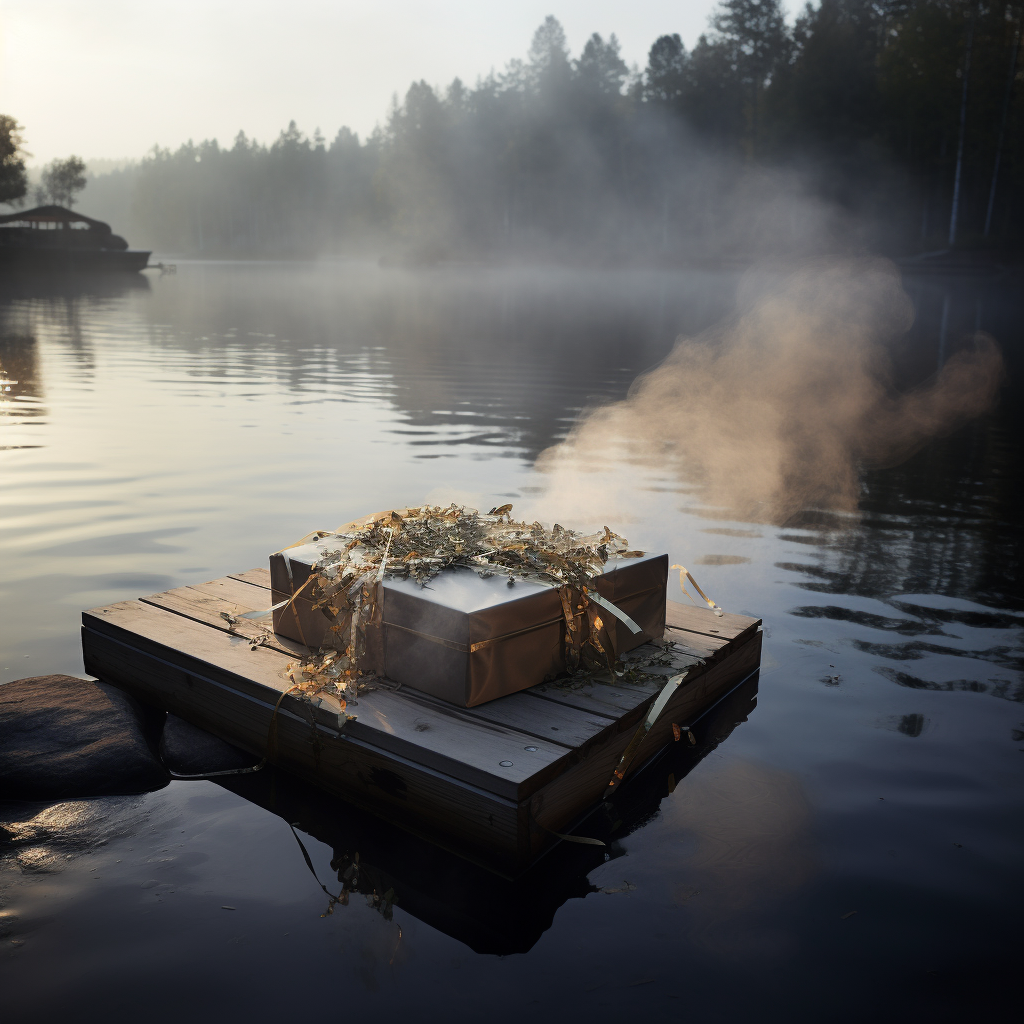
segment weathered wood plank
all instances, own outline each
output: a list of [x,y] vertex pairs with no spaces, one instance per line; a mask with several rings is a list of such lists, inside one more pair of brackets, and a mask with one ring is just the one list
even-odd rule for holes
[[158,607],[239,637],[262,644],[296,659],[308,654],[308,649],[299,644],[273,633],[269,619],[262,625],[256,621],[239,619],[233,625],[223,618],[222,612],[238,617],[241,612],[258,610],[266,591],[231,580],[237,587],[246,587],[260,597],[256,608],[237,600],[233,600],[221,594],[204,592],[204,588],[215,586],[219,581],[209,584],[182,587],[138,599],[143,603]]
[[664,639],[672,642],[681,653],[707,661],[715,657],[716,653],[736,641],[700,634],[667,625]]
[[[250,651],[250,638],[215,627],[155,605],[136,600],[130,600],[83,613],[83,624],[97,632],[106,633],[138,648],[141,660],[150,655],[176,663],[200,661],[226,685],[254,697],[275,701],[292,686],[285,674],[285,668],[295,656],[263,646]],[[318,720],[333,728],[341,727],[341,704],[333,697],[325,697],[315,709]],[[303,703],[298,697],[285,696],[281,706],[295,710]]]
[[409,700],[401,693],[378,690],[359,698],[357,710],[360,717],[349,725],[358,735],[360,727],[375,724],[380,727],[368,740],[383,749],[399,752],[502,796],[522,800],[561,770],[559,763],[569,754],[564,746],[499,724],[483,721],[467,709],[438,703],[432,706]]
[[697,712],[737,685],[760,666],[763,634],[756,630],[736,647],[731,647],[727,656],[709,665],[703,673],[695,677],[693,690],[688,693],[679,691],[669,703],[641,746],[633,762],[633,770],[637,769],[666,744],[673,741],[671,723],[688,724]]
[[229,578],[244,582],[270,590],[270,575],[269,568],[265,567],[257,567],[252,569],[236,573],[229,574]]
[[[270,592],[266,588],[227,577],[203,583],[191,585],[189,589],[208,598],[220,599],[224,602],[237,605],[238,612],[255,611],[269,611],[270,603]],[[272,625],[272,618],[269,614],[265,619],[258,621],[269,629]],[[284,643],[292,643],[282,638],[278,638]]]
[[[400,694],[378,690],[360,697],[350,710],[358,716],[345,729],[383,750],[389,750],[511,799],[522,799],[557,772],[556,763],[567,754],[564,746],[493,723],[481,721],[466,710],[449,706],[427,707],[404,699]],[[282,674],[291,657],[263,646],[250,652],[247,641],[161,608],[135,600],[84,614],[83,621],[92,629],[137,646],[140,651],[195,670],[197,661],[211,678],[263,700],[272,690],[274,699],[291,685]],[[304,702],[286,696],[293,710]],[[146,671],[144,659],[140,659],[139,672]],[[324,721],[323,708],[317,710],[318,717]],[[322,698],[329,709],[332,698]]]
[[655,681],[633,684],[590,679],[578,689],[566,679],[539,684],[523,692],[528,695],[544,701],[603,715],[617,720],[647,700],[660,689],[661,684]]
[[[589,742],[614,723],[614,717],[549,702],[540,703],[524,692],[518,692],[466,710],[475,718],[509,727],[538,738],[545,739],[570,749],[576,749]],[[422,703],[428,706],[450,706],[427,694],[404,687],[399,693],[408,700]]]
[[[567,679],[540,684],[525,691],[524,693],[580,709],[608,715],[617,719],[627,715],[661,689],[667,679],[675,671],[665,668],[664,676],[643,682],[606,681],[599,675],[579,688]],[[684,646],[677,644],[675,660],[678,669],[693,667],[700,660],[709,666],[732,649],[729,641],[716,638],[695,637],[700,643],[700,653],[687,654]],[[666,630],[666,639],[675,640],[676,630]]]
[[226,600],[236,602],[246,610],[254,610],[269,609],[268,589],[257,584],[249,583],[229,576],[198,584],[192,584],[191,588],[201,593],[221,597]]
[[739,642],[754,632],[762,620],[727,612],[720,616],[715,615],[711,609],[685,605],[669,600],[667,604],[667,625],[678,629]]

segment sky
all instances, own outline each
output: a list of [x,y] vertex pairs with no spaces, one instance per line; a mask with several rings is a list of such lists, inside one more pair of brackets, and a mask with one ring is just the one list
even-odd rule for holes
[[[173,148],[189,139],[215,138],[228,145],[240,129],[262,142],[271,142],[292,118],[310,135],[318,126],[329,140],[345,124],[365,137],[386,115],[392,96],[419,78],[443,87],[457,76],[468,84],[526,54],[534,29],[551,13],[563,23],[574,56],[592,32],[618,35],[626,62],[644,67],[649,46],[660,35],[677,31],[690,47],[705,30],[717,0],[521,0],[499,3],[488,0],[358,0],[47,0],[0,0],[0,110],[22,123],[32,166],[74,153],[87,159],[139,158],[155,144]],[[791,0],[786,6],[791,14],[799,5]]]

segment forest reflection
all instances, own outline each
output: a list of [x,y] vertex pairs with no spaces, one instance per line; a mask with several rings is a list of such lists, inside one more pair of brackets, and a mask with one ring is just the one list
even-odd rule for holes
[[[575,414],[588,405],[621,397],[637,374],[662,359],[680,326],[698,331],[728,312],[735,288],[735,275],[511,269],[489,271],[452,268],[423,272],[384,269],[365,263],[182,267],[179,274],[137,291],[123,285],[118,321],[135,321],[150,346],[189,357],[188,374],[197,380],[220,380],[256,393],[270,385],[292,389],[320,402],[384,400],[401,411],[403,424],[392,429],[414,446],[418,431],[447,426],[447,443],[510,446],[530,458],[567,431]],[[31,324],[84,353],[95,343],[97,329],[106,329],[116,286],[53,295],[51,282],[34,291],[24,284],[0,305],[0,328],[9,339]]]

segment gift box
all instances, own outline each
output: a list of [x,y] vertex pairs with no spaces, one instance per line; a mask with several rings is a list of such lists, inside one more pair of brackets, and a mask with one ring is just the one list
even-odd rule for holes
[[[604,574],[595,578],[591,589],[635,622],[638,634],[601,604],[583,602],[580,592],[521,579],[510,585],[505,575],[484,577],[470,569],[447,569],[424,586],[414,580],[395,578],[377,582],[372,619],[365,628],[366,652],[361,652],[359,668],[461,706],[473,706],[534,685],[565,672],[573,650],[592,633],[610,659],[664,634],[668,561],[665,554],[609,559]],[[337,646],[336,619],[329,606],[315,608],[306,585],[318,559],[333,542],[327,537],[271,555],[270,564],[274,604],[296,597],[274,612],[274,632],[312,648]],[[567,611],[572,616],[573,630],[568,628]]]

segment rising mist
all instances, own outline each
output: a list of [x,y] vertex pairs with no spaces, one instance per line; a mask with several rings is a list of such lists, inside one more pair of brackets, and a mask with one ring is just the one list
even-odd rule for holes
[[748,274],[739,291],[736,314],[729,320],[697,336],[680,338],[664,363],[636,380],[626,400],[589,411],[564,442],[542,453],[537,464],[551,482],[541,504],[567,517],[569,509],[588,519],[596,514],[629,518],[637,502],[636,484],[643,471],[665,471],[700,502],[736,519],[781,523],[803,509],[855,510],[861,493],[861,470],[900,463],[930,440],[952,430],[993,407],[1002,375],[1002,356],[992,339],[980,332],[950,358],[933,379],[901,394],[893,385],[892,348],[912,326],[913,310],[894,265],[880,259],[831,259],[784,272],[768,269]]

